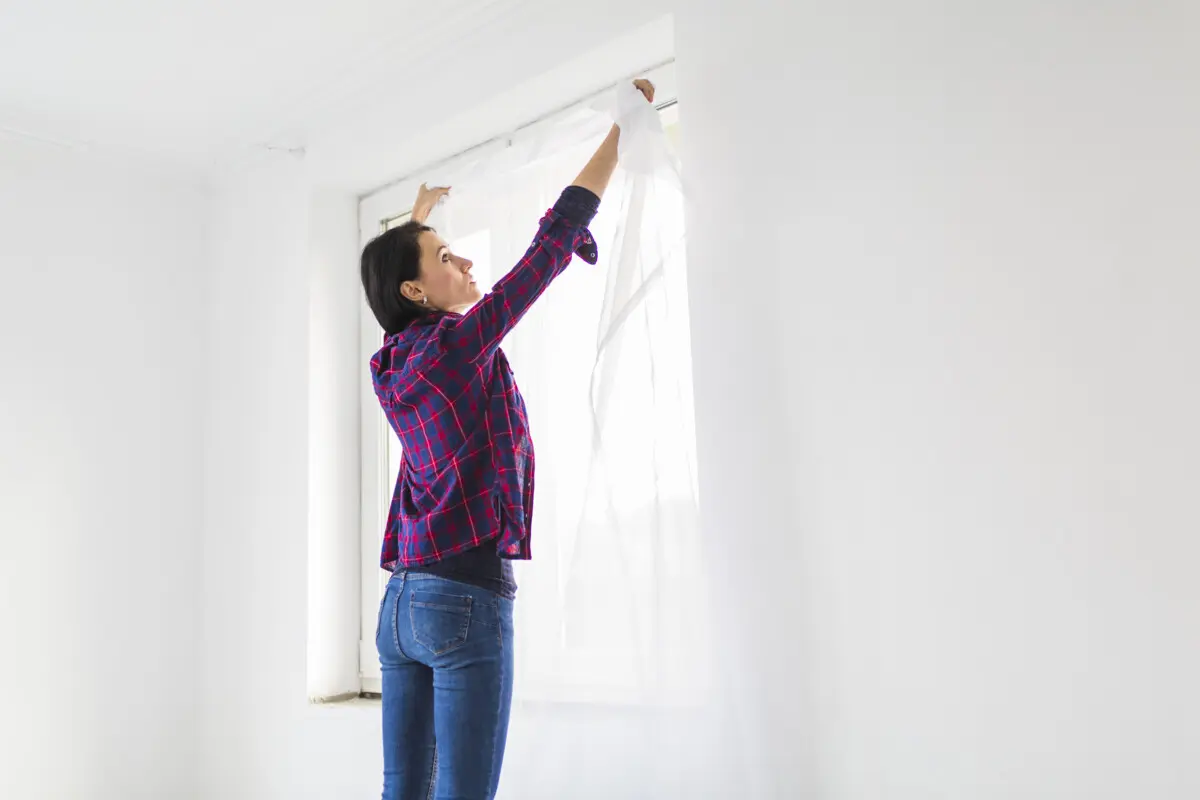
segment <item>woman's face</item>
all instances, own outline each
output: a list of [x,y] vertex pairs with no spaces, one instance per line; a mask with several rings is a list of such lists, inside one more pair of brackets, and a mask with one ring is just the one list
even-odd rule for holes
[[[433,231],[423,231],[418,239],[421,249],[420,275],[418,281],[407,281],[402,287],[405,296],[417,303],[436,309],[461,313],[468,309],[483,297],[471,273],[473,262],[452,253],[442,238]],[[427,298],[427,303],[422,303],[423,298]]]

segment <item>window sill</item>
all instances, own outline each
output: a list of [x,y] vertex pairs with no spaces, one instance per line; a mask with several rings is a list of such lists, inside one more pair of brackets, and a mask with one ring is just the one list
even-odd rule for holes
[[309,706],[313,708],[339,710],[359,708],[377,710],[382,700],[379,696],[361,695],[346,695],[339,697],[320,700],[309,699]]

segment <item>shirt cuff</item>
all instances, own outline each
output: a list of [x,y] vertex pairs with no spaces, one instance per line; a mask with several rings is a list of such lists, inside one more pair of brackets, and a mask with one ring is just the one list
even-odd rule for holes
[[587,227],[593,220],[598,210],[600,199],[596,194],[585,188],[573,185],[567,187],[560,196],[553,209],[557,213],[570,224],[581,229],[582,238],[574,250],[575,254],[581,257],[588,264],[595,265],[598,260],[598,249],[594,239]]
[[591,224],[599,208],[600,198],[594,193],[586,188],[572,185],[565,188],[555,205],[554,210],[574,225],[585,228]]

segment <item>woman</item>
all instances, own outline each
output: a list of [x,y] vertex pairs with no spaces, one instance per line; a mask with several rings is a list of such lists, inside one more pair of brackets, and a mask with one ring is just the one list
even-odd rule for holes
[[[517,265],[484,298],[471,274],[472,262],[454,253],[424,221],[448,189],[420,189],[412,220],[377,237],[362,252],[361,275],[369,305],[386,334],[384,345],[371,361],[373,383],[381,405],[402,444],[403,456],[384,536],[381,566],[393,572],[380,607],[377,638],[383,681],[384,800],[486,800],[496,794],[507,734],[513,678],[513,602],[516,591],[510,560],[529,558],[534,481],[534,457],[524,403],[499,343],[576,253],[594,265],[598,250],[588,229],[617,163],[619,128],[615,124],[598,150],[544,218],[532,245]],[[650,102],[655,88],[641,79],[634,84]]]

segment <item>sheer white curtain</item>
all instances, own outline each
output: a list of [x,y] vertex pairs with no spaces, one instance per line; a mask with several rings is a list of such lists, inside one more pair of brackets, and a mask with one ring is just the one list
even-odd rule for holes
[[[503,344],[529,408],[537,460],[532,563],[518,565],[516,690],[502,798],[731,796],[705,768],[713,748],[710,701],[717,694],[706,575],[698,529],[682,192],[678,168],[658,113],[643,100],[635,110],[623,109],[622,166],[614,177],[593,227],[601,258],[595,267],[576,259]],[[593,107],[570,113],[529,132],[497,154],[426,178],[428,182],[453,185],[452,196],[429,220],[461,255],[474,259],[481,284],[490,285],[524,253],[539,219],[594,151],[613,119],[609,112]]]

